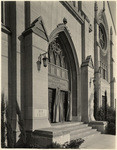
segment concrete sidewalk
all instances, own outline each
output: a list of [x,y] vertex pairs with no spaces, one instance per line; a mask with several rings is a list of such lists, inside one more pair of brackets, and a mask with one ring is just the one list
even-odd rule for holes
[[80,147],[80,149],[115,149],[116,147],[116,136],[112,135],[102,134],[97,134],[99,135],[94,135],[90,137],[88,137],[84,139],[85,141],[84,142]]

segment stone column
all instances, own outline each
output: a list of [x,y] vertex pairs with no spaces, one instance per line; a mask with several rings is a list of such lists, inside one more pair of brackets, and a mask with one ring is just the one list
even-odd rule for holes
[[100,66],[100,53],[99,38],[99,27],[98,20],[97,16],[98,10],[97,2],[95,2],[95,6],[94,11],[95,11],[94,26],[94,70],[95,86],[95,99],[96,97],[95,101],[96,99],[95,104],[96,105],[95,109],[101,105],[101,91],[100,87],[101,81]]
[[84,61],[86,62],[83,62],[81,70],[81,95],[82,101],[81,99],[82,103],[81,105],[82,121],[84,122],[88,122],[95,121],[94,116],[94,86],[93,82],[94,78],[94,69],[92,61],[91,56],[88,56],[86,60]]
[[111,107],[115,108],[114,107],[114,83],[113,70],[113,63],[114,61],[112,56],[113,46],[113,37],[112,26],[110,29],[110,93]]
[[[42,61],[40,70],[38,70],[37,64],[38,58],[40,55],[41,54],[46,53],[48,49],[48,38],[44,28],[41,26],[43,23],[40,16],[33,24],[32,24],[30,28],[23,33],[25,45],[24,43],[24,65],[25,69],[24,78],[25,78],[24,83],[25,88],[24,89],[24,98],[25,104],[24,108],[25,112],[25,118],[26,130],[30,130],[33,131],[37,129],[48,127],[50,127],[50,124],[48,120],[48,67],[44,67],[43,63],[43,59]],[[41,27],[41,30],[38,29]]]

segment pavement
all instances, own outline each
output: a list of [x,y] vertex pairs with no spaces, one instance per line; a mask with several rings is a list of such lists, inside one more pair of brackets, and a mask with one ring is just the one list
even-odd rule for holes
[[88,137],[84,139],[85,141],[84,142],[80,147],[80,149],[116,149],[117,148],[116,145],[116,136],[112,135],[104,134],[99,134],[95,135]]

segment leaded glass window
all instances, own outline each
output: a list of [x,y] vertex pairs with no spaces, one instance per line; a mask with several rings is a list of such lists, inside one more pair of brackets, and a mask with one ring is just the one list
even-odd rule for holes
[[107,41],[106,37],[106,33],[103,25],[101,24],[100,23],[99,30],[99,39],[100,45],[102,49],[106,49]]

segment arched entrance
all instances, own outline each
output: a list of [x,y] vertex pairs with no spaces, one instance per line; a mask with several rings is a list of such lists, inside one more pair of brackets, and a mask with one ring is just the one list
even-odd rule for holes
[[78,79],[79,67],[78,63],[75,49],[71,38],[65,25],[62,24],[57,27],[51,34],[49,38],[49,42],[48,55],[49,59],[48,70],[48,97],[49,103],[48,101],[49,111],[49,118],[50,122],[56,122],[71,121],[73,116],[77,118],[78,98]]

